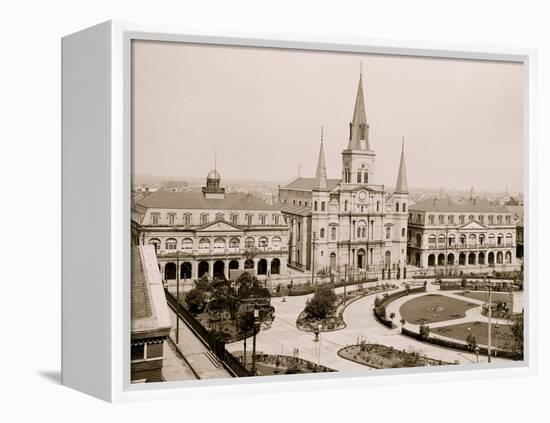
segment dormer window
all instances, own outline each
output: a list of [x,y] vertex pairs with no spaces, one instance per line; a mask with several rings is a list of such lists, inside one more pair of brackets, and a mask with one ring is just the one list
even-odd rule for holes
[[202,213],[200,217],[200,220],[201,224],[205,224],[208,223],[209,219],[209,217],[208,213]]
[[159,224],[160,213],[152,213],[151,216],[151,220],[153,225],[155,225]]

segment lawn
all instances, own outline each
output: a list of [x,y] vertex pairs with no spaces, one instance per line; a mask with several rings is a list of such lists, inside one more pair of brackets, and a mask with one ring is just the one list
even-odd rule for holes
[[[484,322],[468,322],[459,324],[446,326],[431,329],[431,332],[443,336],[464,341],[466,342],[469,332],[475,337],[477,343],[483,345],[488,345],[488,323]],[[513,345],[513,337],[510,325],[499,325],[498,329],[495,328],[495,324],[492,324],[492,332],[491,337],[493,346],[502,348],[507,344]],[[499,332],[498,336],[496,333],[497,329]]]
[[467,310],[476,307],[479,305],[441,295],[435,294],[429,294],[414,298],[404,303],[400,308],[400,313],[403,319],[411,324],[432,323],[462,318]]
[[[493,304],[499,301],[506,303],[509,310],[513,310],[513,301],[508,293],[498,293],[492,292],[492,300]],[[465,291],[458,294],[465,297],[474,299],[486,302],[488,302],[488,291]]]

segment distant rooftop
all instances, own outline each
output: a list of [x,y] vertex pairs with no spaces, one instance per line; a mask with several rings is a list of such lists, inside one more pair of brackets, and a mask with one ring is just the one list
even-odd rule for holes
[[232,210],[277,210],[277,208],[258,198],[250,194],[236,193],[225,193],[224,199],[210,198],[205,198],[204,193],[192,192],[175,192],[160,190],[153,193],[148,196],[137,201],[138,205],[148,208],[183,209],[209,209]]
[[311,208],[306,206],[290,204],[280,203],[277,205],[280,207],[281,211],[287,213],[302,216],[310,216],[312,213]]
[[[310,191],[319,186],[319,178],[310,178],[298,177],[285,186],[281,187],[283,189],[288,189],[303,190]],[[332,191],[342,181],[339,179],[327,179],[328,190]]]
[[488,200],[482,199],[475,199],[462,202],[453,201],[449,199],[441,198],[430,198],[417,202],[409,207],[409,211],[421,211],[444,212],[471,212],[492,213],[490,212],[504,213],[508,212],[507,208],[498,204],[489,202]]

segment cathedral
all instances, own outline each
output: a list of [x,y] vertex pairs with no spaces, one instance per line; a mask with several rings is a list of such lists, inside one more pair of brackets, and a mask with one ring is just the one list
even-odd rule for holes
[[346,147],[342,152],[342,171],[340,179],[329,179],[326,172],[324,148],[322,135],[315,177],[311,178],[298,177],[286,185],[279,188],[279,203],[290,230],[289,235],[288,267],[305,272],[313,272],[317,275],[338,274],[366,274],[370,276],[395,277],[404,270],[407,254],[408,193],[403,142],[395,190],[390,191],[376,180],[376,154],[369,139],[369,125],[366,118],[362,76],[360,75],[352,120],[349,125],[349,139]]

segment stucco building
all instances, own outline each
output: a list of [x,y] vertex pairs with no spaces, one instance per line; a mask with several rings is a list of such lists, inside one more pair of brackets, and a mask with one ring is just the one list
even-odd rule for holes
[[180,279],[196,279],[205,274],[229,278],[231,269],[247,269],[262,278],[284,275],[286,271],[288,244],[288,229],[278,208],[249,194],[239,193],[226,193],[221,184],[221,178],[217,170],[212,170],[207,177],[206,183],[201,192],[176,192],[159,190],[137,201],[132,208],[132,234],[134,243],[142,245],[154,245],[162,276],[166,280],[175,280],[179,272]]
[[421,268],[445,268],[454,267],[474,269],[502,268],[517,268],[516,257],[517,240],[516,235],[516,222],[511,213],[505,206],[482,199],[474,198],[458,203],[448,199],[434,198],[424,200],[411,205],[409,209],[408,263]]
[[162,373],[164,358],[164,343],[169,334],[171,323],[167,304],[154,250],[152,246],[133,246],[131,254],[131,379],[133,383],[140,382],[157,382],[165,380]]
[[408,191],[403,143],[395,188],[392,193],[387,187],[376,180],[376,155],[369,137],[369,126],[366,116],[362,77],[360,75],[352,120],[349,124],[349,138],[341,155],[342,165],[341,177],[337,179],[328,179],[326,170],[323,140],[322,136],[315,177],[309,178],[299,177],[279,189],[279,203],[290,229],[288,257],[289,265],[304,272],[313,270],[328,273],[382,273],[395,275],[398,269],[402,269],[406,262],[408,203]]

